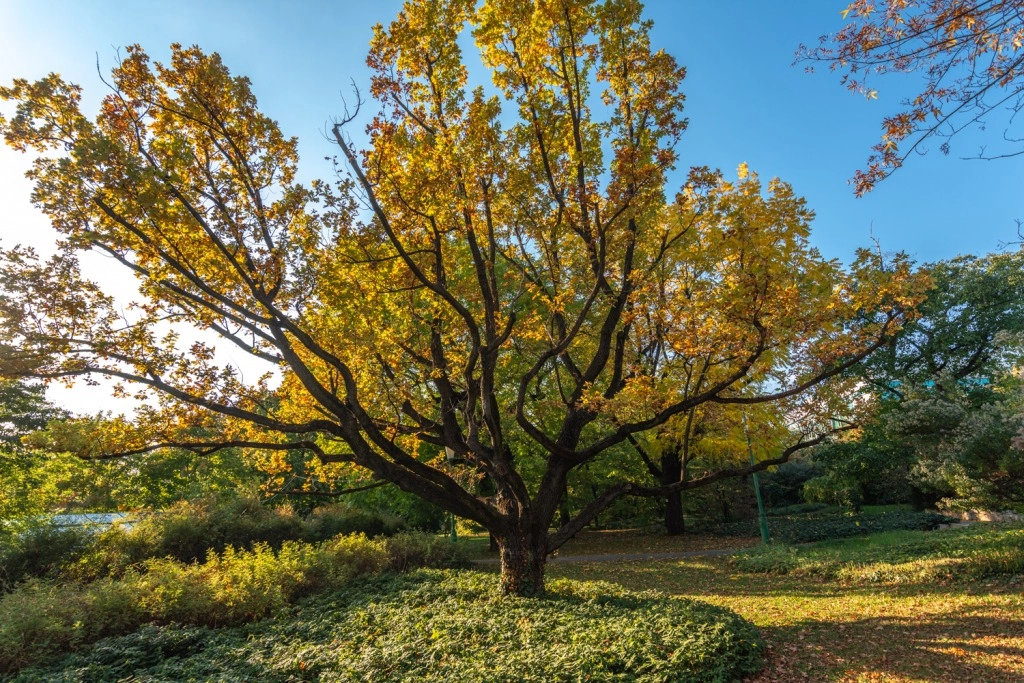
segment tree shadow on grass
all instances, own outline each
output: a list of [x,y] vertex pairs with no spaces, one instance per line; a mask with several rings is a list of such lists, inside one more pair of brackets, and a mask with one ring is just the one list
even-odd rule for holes
[[[744,573],[730,566],[727,558],[689,558],[682,560],[629,560],[617,562],[566,564],[553,564],[549,566],[549,575],[574,578],[613,581],[633,590],[657,589],[670,593],[698,597],[702,596],[787,595],[803,597],[824,597],[849,590],[832,583],[810,578]],[[878,588],[866,587],[863,592],[870,592]]]
[[626,562],[552,567],[551,574],[614,582],[632,589],[655,589],[732,608],[757,624],[769,647],[767,668],[753,680],[759,683],[802,681],[898,680],[1015,683],[1024,682],[1024,601],[1019,601],[1020,584],[1000,580],[944,585],[918,583],[849,585],[814,578],[742,573],[723,558],[695,558],[682,561]]
[[1024,679],[1024,619],[1018,618],[952,614],[938,617],[872,617],[838,624],[830,621],[808,620],[782,627],[761,627],[762,636],[771,644],[765,669],[758,675],[748,680],[752,683],[767,683],[776,681],[815,680],[911,680],[1001,683],[1018,683]]
[[709,596],[730,597],[776,597],[825,598],[835,596],[875,595],[883,593],[897,597],[944,594],[986,594],[1006,592],[1021,594],[1022,585],[1009,585],[1006,578],[937,584],[932,582],[885,583],[845,583],[823,577],[744,572],[732,566],[728,557],[697,557],[682,559],[638,559],[613,562],[566,564],[553,563],[549,565],[549,575],[573,578],[614,581],[632,590],[655,589],[691,597]]

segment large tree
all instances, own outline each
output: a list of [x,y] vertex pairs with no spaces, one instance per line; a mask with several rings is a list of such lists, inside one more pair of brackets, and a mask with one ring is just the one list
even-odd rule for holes
[[[807,393],[861,360],[895,333],[920,289],[903,261],[883,267],[863,252],[850,273],[822,257],[806,242],[811,214],[787,184],[774,180],[766,188],[743,168],[736,183],[701,168],[669,200],[665,185],[683,129],[680,67],[665,52],[652,50],[638,1],[414,0],[388,28],[376,27],[368,62],[374,73],[371,92],[381,109],[368,125],[369,146],[359,151],[345,132],[356,113],[333,126],[343,176],[337,184],[296,184],[296,143],[258,110],[247,79],[230,75],[218,56],[174,46],[169,64],[153,64],[138,46],[111,72],[111,90],[95,120],[79,112],[79,89],[54,76],[0,90],[19,107],[1,129],[9,145],[36,152],[34,199],[63,235],[62,250],[44,263],[25,248],[5,251],[0,271],[1,371],[7,376],[110,376],[160,399],[91,438],[92,455],[146,451],[171,445],[206,452],[227,446],[310,451],[330,467],[358,467],[488,529],[499,540],[503,590],[527,595],[543,589],[545,557],[623,495],[660,496],[701,482],[649,487],[616,481],[566,525],[549,533],[569,473],[629,439],[705,403],[745,405],[784,400],[797,412]],[[97,249],[139,276],[140,301],[127,312],[81,275],[76,251]],[[202,328],[269,364],[272,372],[255,384],[217,363],[214,341],[185,342],[173,331],[178,324]],[[497,94],[470,88],[458,36],[470,29]],[[820,438],[820,425],[807,424],[804,439]]]
[[810,63],[823,62],[842,75],[842,82],[850,89],[871,98],[877,98],[876,78],[886,74],[917,74],[923,82],[921,91],[904,100],[902,110],[883,119],[883,136],[868,159],[866,168],[855,173],[854,183],[857,194],[863,194],[902,165],[912,153],[924,151],[927,140],[940,140],[940,151],[949,153],[951,139],[963,130],[994,125],[1003,130],[1002,140],[994,140],[995,151],[981,150],[982,159],[1023,154],[1022,137],[1013,130],[1013,124],[1024,103],[1024,2],[1017,0],[853,0],[841,14],[848,22],[840,31],[822,37],[816,48],[800,47],[797,58]]

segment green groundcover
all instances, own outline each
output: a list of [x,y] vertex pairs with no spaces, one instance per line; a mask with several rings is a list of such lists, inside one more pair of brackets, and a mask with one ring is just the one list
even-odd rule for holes
[[529,599],[498,595],[495,574],[467,571],[423,570],[411,573],[383,575],[360,581],[337,593],[315,596],[273,618],[236,628],[212,629],[174,626],[148,626],[128,636],[103,640],[87,649],[41,666],[23,670],[13,681],[332,681],[519,682],[620,681],[655,682],[737,681],[760,668],[763,644],[755,627],[731,611],[693,600],[675,599],[655,592],[631,593],[609,583],[550,580],[546,597]]

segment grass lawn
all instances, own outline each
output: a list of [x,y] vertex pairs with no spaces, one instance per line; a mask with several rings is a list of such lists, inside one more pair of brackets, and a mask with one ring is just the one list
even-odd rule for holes
[[[758,626],[769,647],[767,668],[753,680],[758,683],[800,681],[860,681],[1021,683],[1024,679],[1024,576],[961,581],[906,580],[902,583],[855,583],[830,576],[754,573],[741,571],[730,557],[710,557],[675,560],[586,563],[551,563],[549,575],[609,581],[630,589],[659,589],[675,595],[695,598],[732,609]],[[868,564],[920,553],[921,546],[930,548],[926,561],[955,563],[967,548],[1003,539],[1019,530],[996,528],[885,534],[876,542],[859,538],[800,549],[820,561],[825,553],[853,563],[863,553]],[[619,552],[639,552],[620,544]]]
[[[537,681],[615,680],[624,671],[650,674],[646,680],[679,680],[689,670],[693,681],[730,679],[735,673],[712,676],[703,664],[730,666],[732,672],[754,670],[750,654],[766,643],[766,667],[747,682],[860,681],[1021,683],[1024,679],[1024,525],[982,524],[942,531],[897,531],[796,546],[759,546],[757,539],[692,535],[671,538],[630,531],[585,532],[564,547],[548,568],[550,595],[540,601],[499,597],[494,590],[496,562],[477,565],[488,573],[447,571],[357,577],[414,556],[412,539],[381,541],[349,536],[306,551],[234,553],[206,565],[151,564],[145,574],[69,587],[29,584],[5,597],[6,613],[0,614],[0,637],[11,670],[35,660],[40,667],[23,671],[17,681],[196,680],[401,680],[520,681],[525,670]],[[292,574],[322,592],[294,603],[301,590],[282,597],[278,606],[268,605],[267,585],[282,585]],[[657,591],[730,609],[758,627],[760,638],[743,622],[709,607],[650,594],[624,595],[621,591]],[[726,549],[739,549],[737,555],[633,559],[626,557]],[[485,537],[462,537],[459,546],[478,558],[491,558]],[[452,548],[444,538],[417,537],[443,561]],[[319,576],[325,570],[379,557],[360,572]],[[16,661],[13,644],[57,643]],[[83,626],[121,636],[96,642],[79,634]],[[216,616],[229,607],[240,614],[234,619]],[[188,584],[191,592],[156,590]],[[560,579],[608,582],[571,585]],[[587,561],[594,556],[616,556],[612,561]],[[679,669],[676,655],[688,658]]]
[[[679,552],[693,552],[717,549],[739,549],[754,546],[761,541],[756,538],[715,536],[690,534],[674,537],[644,534],[633,530],[587,531],[581,532],[558,550],[558,557],[563,559],[582,555],[631,554],[649,554]],[[475,559],[498,558],[497,553],[488,551],[488,537],[484,535],[459,536],[458,542],[469,556]]]

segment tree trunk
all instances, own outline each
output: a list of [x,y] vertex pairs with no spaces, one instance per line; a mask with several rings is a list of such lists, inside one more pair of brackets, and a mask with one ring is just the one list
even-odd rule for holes
[[[684,534],[685,529],[682,505],[682,493],[677,491],[667,495],[664,521],[667,535],[672,536]],[[661,459],[661,479],[663,485],[670,485],[681,480],[683,466],[676,452],[666,452]]]
[[547,551],[546,533],[538,537],[528,534],[510,534],[498,538],[501,571],[500,580],[500,588],[503,593],[528,597],[544,593],[544,575]]
[[667,495],[664,523],[666,528],[666,534],[670,536],[677,536],[685,533],[685,525],[683,516],[682,499],[682,493],[678,491]]
[[562,495],[559,506],[559,526],[561,527],[567,525],[571,520],[572,516],[569,509],[567,484],[563,489]]
[[727,523],[732,521],[731,510],[725,493],[719,488],[717,494],[722,514],[722,521]]

